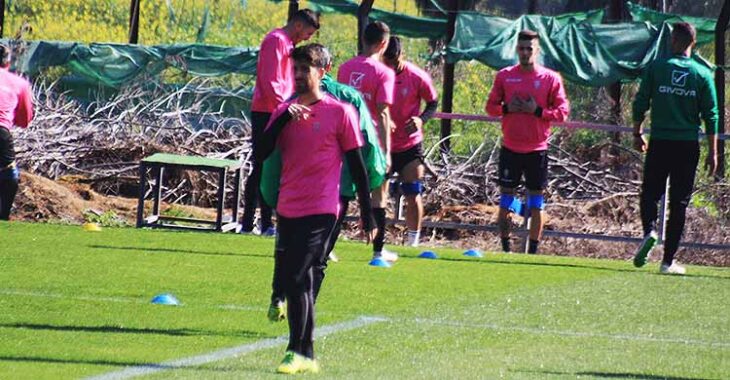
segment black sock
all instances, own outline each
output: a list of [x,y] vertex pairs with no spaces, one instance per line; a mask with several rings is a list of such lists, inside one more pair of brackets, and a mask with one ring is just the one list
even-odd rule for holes
[[505,252],[510,252],[511,250],[511,245],[510,238],[508,237],[502,237],[501,239],[502,251]]
[[539,242],[538,240],[534,240],[530,239],[529,242],[528,248],[528,252],[529,254],[533,254],[537,253]]
[[373,208],[372,211],[376,226],[378,230],[373,242],[373,248],[374,252],[381,252],[383,248],[385,235],[385,230],[386,212],[384,208]]

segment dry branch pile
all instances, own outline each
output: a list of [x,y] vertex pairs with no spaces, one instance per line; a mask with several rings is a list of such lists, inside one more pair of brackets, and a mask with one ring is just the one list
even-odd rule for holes
[[[138,160],[156,152],[175,153],[220,158],[249,160],[250,152],[250,122],[244,118],[230,118],[206,109],[207,100],[215,94],[205,88],[205,81],[197,80],[173,91],[157,87],[151,89],[140,86],[128,86],[110,99],[99,99],[86,104],[54,91],[53,84],[37,83],[34,89],[37,107],[37,117],[29,130],[19,134],[16,144],[19,162],[29,171],[54,179],[67,175],[84,175],[100,193],[119,195],[136,195]],[[165,183],[164,199],[170,201],[198,202],[207,206],[215,197],[212,190],[215,179],[212,175],[192,173],[172,173],[170,181]]]

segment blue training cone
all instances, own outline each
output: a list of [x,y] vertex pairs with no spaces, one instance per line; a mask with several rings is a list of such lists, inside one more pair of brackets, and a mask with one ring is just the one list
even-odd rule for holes
[[418,256],[419,258],[430,259],[438,259],[438,255],[435,253],[431,251],[424,251]]
[[370,267],[371,266],[386,268],[390,268],[391,264],[387,261],[379,257],[372,259],[369,263]]
[[479,250],[475,249],[468,249],[470,250],[466,250],[463,254],[464,256],[480,258],[484,256],[483,255]]
[[153,297],[151,301],[152,304],[167,305],[177,306],[181,304],[180,303],[178,299],[173,295],[168,293],[164,293],[166,294],[159,294]]

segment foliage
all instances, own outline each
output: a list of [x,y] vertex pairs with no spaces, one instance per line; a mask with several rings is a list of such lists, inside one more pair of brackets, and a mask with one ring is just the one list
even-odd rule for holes
[[83,214],[85,221],[89,223],[95,223],[105,227],[124,227],[129,225],[124,218],[118,216],[115,211],[111,210],[106,211],[102,213],[97,212],[92,210],[86,210]]

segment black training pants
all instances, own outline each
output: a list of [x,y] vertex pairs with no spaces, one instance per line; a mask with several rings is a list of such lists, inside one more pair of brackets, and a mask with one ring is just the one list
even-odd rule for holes
[[315,322],[313,281],[313,267],[324,260],[329,241],[336,219],[335,215],[324,214],[295,218],[278,217],[278,231],[275,252],[281,282],[287,301],[287,316],[290,332],[289,344],[287,350],[296,352],[310,358],[314,358],[313,347],[313,333]]
[[244,209],[242,221],[242,229],[245,231],[251,231],[253,227],[256,207],[260,207],[261,213],[261,230],[262,232],[272,226],[272,208],[267,205],[262,199],[259,188],[263,162],[256,159],[257,153],[258,141],[268,123],[271,116],[271,113],[251,112],[252,131],[253,169],[246,181],[244,192]]
[[699,159],[699,143],[695,141],[676,141],[651,139],[645,162],[640,205],[643,229],[645,235],[655,228],[658,215],[658,201],[664,195],[667,177],[669,178],[669,214],[664,245],[664,264],[671,264],[678,247],[684,229],[686,214],[686,209],[690,201],[694,185],[696,170]]

